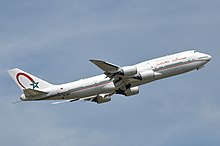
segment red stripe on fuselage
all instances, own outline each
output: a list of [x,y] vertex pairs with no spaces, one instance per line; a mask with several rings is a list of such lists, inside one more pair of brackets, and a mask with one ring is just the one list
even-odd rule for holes
[[[96,87],[103,85],[105,85],[110,83],[112,82],[102,82],[104,83],[93,84],[95,85],[90,85],[86,87],[83,87],[77,90],[69,92],[70,94],[76,92],[88,89]],[[73,88],[73,90],[74,90],[74,89]]]
[[[180,66],[193,63],[196,62],[203,61],[201,60],[197,60],[190,62],[185,62],[184,64],[184,62],[181,64],[176,65],[174,66],[161,68],[160,70],[159,68],[155,70],[157,71],[164,70],[177,67]],[[171,63],[171,65],[172,65],[172,64]]]

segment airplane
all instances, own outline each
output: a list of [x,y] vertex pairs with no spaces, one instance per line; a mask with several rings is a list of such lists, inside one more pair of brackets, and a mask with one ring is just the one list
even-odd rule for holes
[[57,104],[67,102],[71,102],[81,100],[94,102],[99,104],[104,103],[111,101],[111,96],[115,94],[120,94],[126,96],[130,96],[135,95],[139,93],[139,86],[150,82],[169,77],[185,73],[194,70],[198,70],[204,67],[204,65],[210,61],[212,57],[210,55],[196,51],[197,50],[190,50],[171,55],[166,56],[154,59],[139,63],[135,65],[121,67],[117,65],[101,60],[94,59],[90,61],[104,72],[102,75],[100,75],[76,81],[69,83],[58,85],[54,85],[17,68],[9,70],[8,69],[8,73],[17,84],[24,93],[20,96],[20,101],[30,101],[53,100],[57,100],[52,104]]

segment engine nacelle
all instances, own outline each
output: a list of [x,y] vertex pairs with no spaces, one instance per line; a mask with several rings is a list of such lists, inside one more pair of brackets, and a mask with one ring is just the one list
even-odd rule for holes
[[126,67],[122,67],[119,71],[120,75],[128,77],[133,76],[137,74],[137,67],[135,66],[124,66]]
[[135,95],[139,93],[139,87],[137,86],[135,87],[133,87],[125,90],[124,93],[125,96],[130,96]]
[[151,80],[155,78],[155,74],[153,70],[146,70],[148,71],[140,72],[138,75],[134,76],[138,79],[143,80]]
[[99,96],[95,98],[91,101],[94,102],[95,102],[99,104],[111,101],[111,97],[105,97]]

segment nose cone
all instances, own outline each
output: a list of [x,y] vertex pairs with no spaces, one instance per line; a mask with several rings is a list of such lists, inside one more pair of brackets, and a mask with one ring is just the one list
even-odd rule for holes
[[212,59],[211,55],[210,55],[203,53],[198,53],[199,56],[198,57],[199,60],[203,61],[207,61],[208,62]]
[[209,62],[212,58],[210,54],[209,56],[207,53],[207,59]]
[[210,61],[212,59],[211,55],[205,54],[204,54],[202,58],[206,61]]

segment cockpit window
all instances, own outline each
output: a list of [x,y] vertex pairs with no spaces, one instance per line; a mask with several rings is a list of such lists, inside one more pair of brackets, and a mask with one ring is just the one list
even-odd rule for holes
[[195,51],[194,49],[194,53],[197,53],[196,49]]

